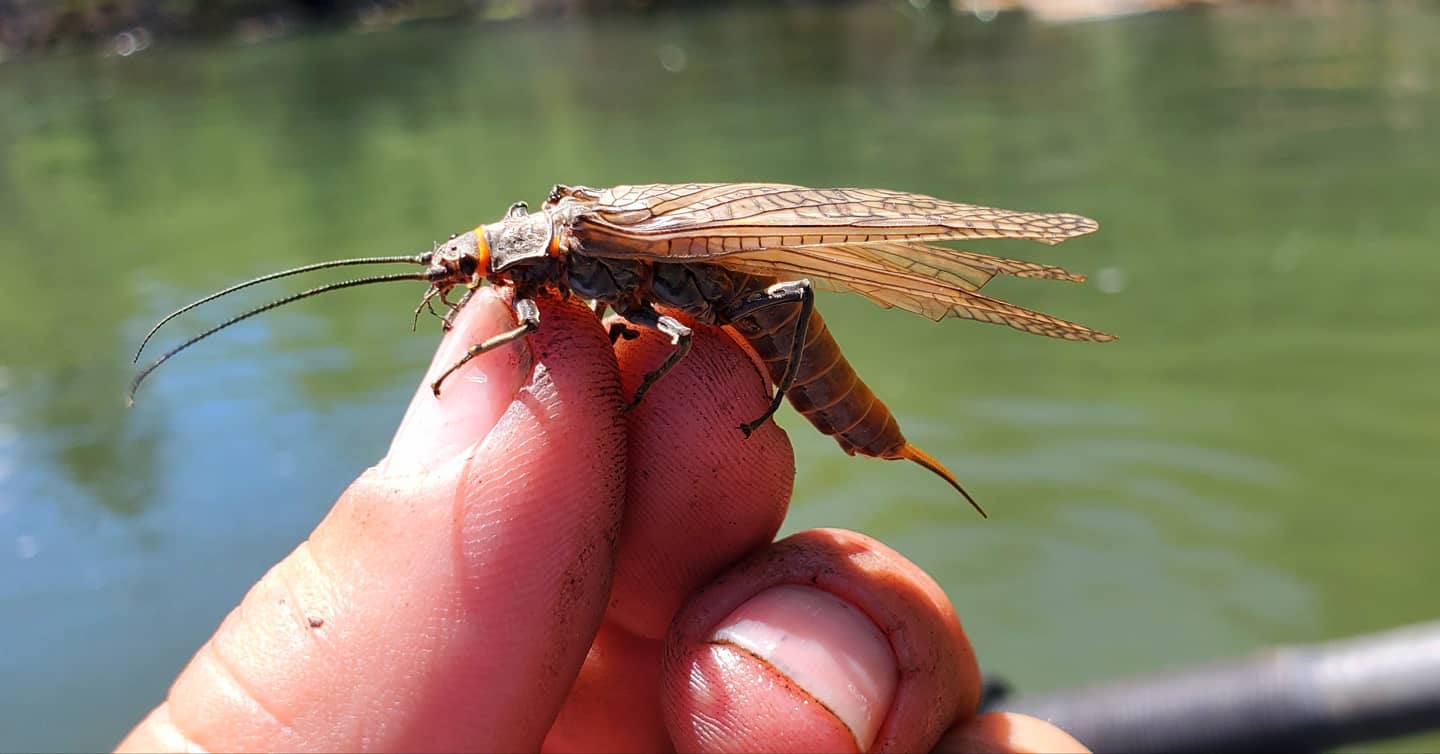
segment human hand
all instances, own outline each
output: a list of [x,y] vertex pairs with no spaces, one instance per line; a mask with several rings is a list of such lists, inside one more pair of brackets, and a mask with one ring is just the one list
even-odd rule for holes
[[[764,409],[764,381],[750,356],[722,330],[697,327],[694,350],[628,414],[620,410],[642,375],[663,360],[670,345],[653,334],[612,346],[594,316],[577,301],[544,300],[541,331],[525,340],[483,355],[452,376],[438,400],[423,381],[385,459],[358,478],[307,540],[262,578],[181,673],[164,701],[119,745],[121,750],[706,750],[1074,751],[1080,744],[1046,723],[1015,715],[975,715],[980,680],[974,654],[946,597],[924,573],[890,549],[859,533],[812,530],[772,543],[789,501],[794,463],[785,433],[769,422],[746,440],[735,427]],[[439,350],[430,375],[452,363],[468,344],[514,325],[507,303],[487,288],[469,304]]]

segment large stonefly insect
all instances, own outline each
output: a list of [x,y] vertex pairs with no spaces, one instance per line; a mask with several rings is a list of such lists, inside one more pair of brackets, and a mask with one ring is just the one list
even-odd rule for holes
[[[982,295],[979,290],[997,275],[1079,281],[1085,278],[1057,267],[929,245],[936,240],[1019,237],[1052,245],[1099,228],[1094,221],[1078,215],[1023,212],[950,202],[917,194],[875,189],[816,189],[769,183],[693,183],[622,186],[606,189],[556,185],[539,213],[529,213],[524,202],[513,204],[500,221],[479,226],[418,255],[335,260],[269,274],[212,294],[171,313],[152,328],[140,350],[163,324],[191,308],[250,285],[317,269],[375,263],[409,263],[424,267],[424,272],[371,276],[312,288],[238,315],[180,344],[144,368],[131,383],[130,396],[155,368],[189,346],[246,318],[320,293],[383,282],[418,280],[431,283],[414,315],[438,299],[450,309],[442,318],[446,329],[482,283],[512,287],[517,326],[473,346],[431,384],[437,396],[445,379],[473,357],[528,335],[542,326],[535,297],[548,292],[592,298],[599,312],[608,306],[629,326],[660,331],[675,348],[666,360],[643,378],[629,404],[630,408],[690,350],[692,329],[655,308],[656,304],[682,310],[701,323],[733,327],[762,358],[777,389],[764,413],[738,428],[747,436],[772,416],[785,398],[821,432],[834,437],[847,454],[910,460],[941,476],[984,515],[982,509],[943,465],[905,439],[894,416],[854,372],[814,306],[814,288],[856,292],[886,308],[897,307],[937,321],[951,316],[1003,324],[1031,333],[1068,340],[1111,341],[1114,336]],[[623,323],[614,324],[611,338],[630,333]],[[456,303],[447,298],[456,287],[465,291]]]

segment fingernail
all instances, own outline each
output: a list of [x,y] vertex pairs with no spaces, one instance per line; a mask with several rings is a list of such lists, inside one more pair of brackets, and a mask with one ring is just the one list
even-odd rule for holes
[[888,640],[867,616],[854,606],[827,592],[805,586],[781,585],[760,592],[729,615],[715,630],[711,641],[734,645],[760,658],[835,714],[852,732],[861,751],[869,749],[890,707],[898,681],[898,665]]
[[483,353],[446,378],[437,398],[430,383],[464,356],[470,346],[516,325],[509,304],[488,288],[479,292],[458,316],[454,327],[444,338],[399,427],[380,469],[387,474],[423,473],[448,462],[488,435],[530,376],[529,352],[523,340]]

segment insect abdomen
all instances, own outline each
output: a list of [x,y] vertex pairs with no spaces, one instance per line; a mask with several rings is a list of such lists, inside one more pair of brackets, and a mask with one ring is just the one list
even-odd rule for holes
[[[892,413],[860,378],[843,354],[818,311],[811,311],[805,343],[794,382],[787,394],[790,403],[822,433],[832,436],[847,453],[881,458],[910,460],[940,476],[965,497],[983,516],[984,512],[948,469],[926,453],[907,441]],[[800,306],[772,306],[754,312],[731,323],[764,361],[772,380],[778,384],[784,376],[800,310]]]
[[[833,436],[846,452],[882,458],[898,458],[907,443],[893,415],[861,379],[846,359],[818,312],[812,312],[799,367],[793,384],[787,395],[792,405],[824,434]],[[772,379],[778,383],[785,372],[799,310],[798,306],[775,306],[757,311],[741,321],[733,323],[764,361]]]

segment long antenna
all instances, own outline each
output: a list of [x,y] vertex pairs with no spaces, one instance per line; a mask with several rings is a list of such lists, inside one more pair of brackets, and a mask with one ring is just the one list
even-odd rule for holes
[[174,356],[202,340],[224,329],[251,317],[300,300],[328,292],[347,288],[379,283],[414,280],[427,282],[431,277],[423,273],[403,273],[365,277],[316,287],[280,299],[238,315],[195,336],[168,351],[146,367],[133,379],[127,394],[127,405],[133,405],[135,393],[144,380],[162,364]]
[[161,327],[176,317],[201,305],[229,294],[260,283],[298,274],[335,267],[384,263],[398,263],[429,264],[431,253],[417,255],[359,258],[336,260],[312,264],[268,274],[245,281],[196,300],[168,314],[152,327],[143,340],[134,356],[132,363],[138,363],[138,359],[148,343]]

